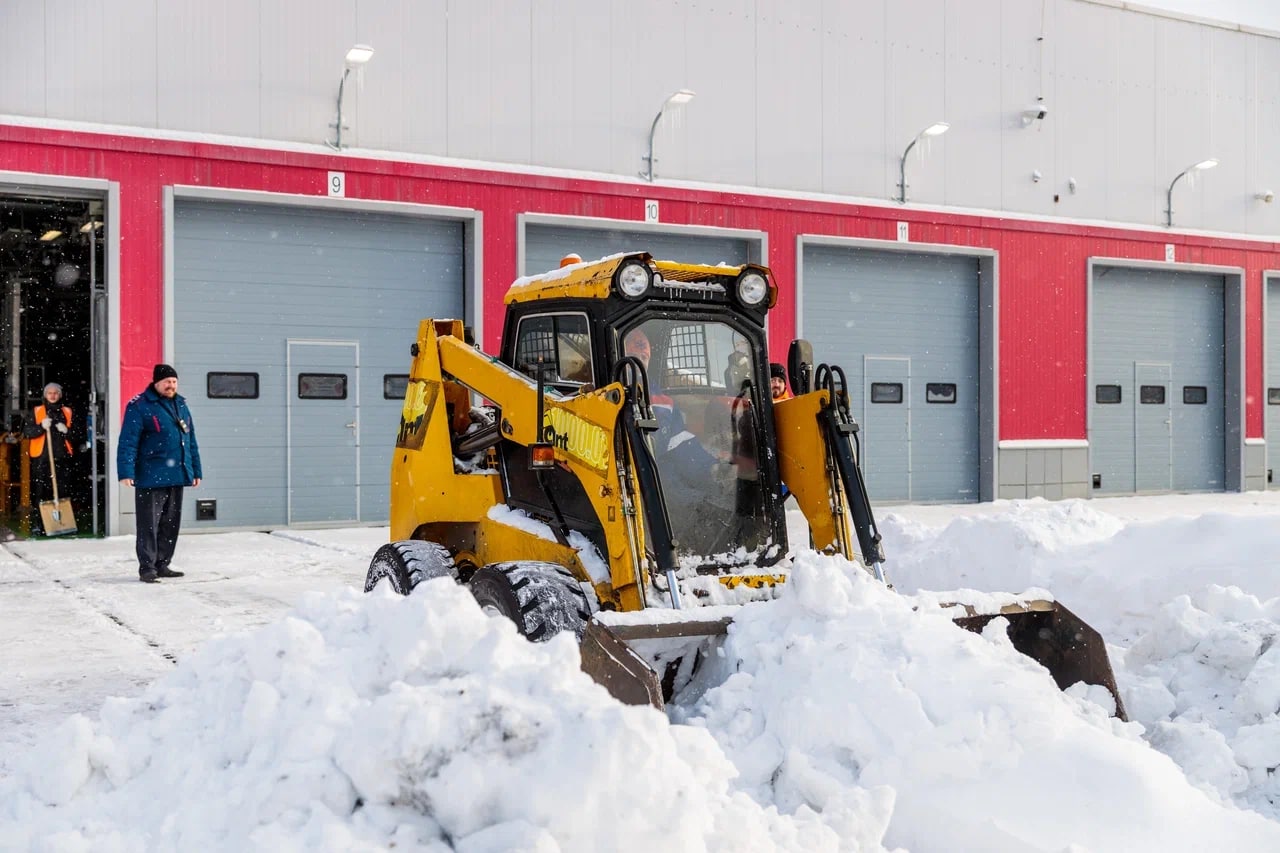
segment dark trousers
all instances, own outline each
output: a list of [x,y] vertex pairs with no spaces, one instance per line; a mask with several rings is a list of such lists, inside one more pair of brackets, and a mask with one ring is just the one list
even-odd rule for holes
[[169,486],[171,487],[135,488],[136,527],[137,525],[136,550],[139,563],[139,572],[158,571],[168,567],[175,549],[181,522],[183,486]]

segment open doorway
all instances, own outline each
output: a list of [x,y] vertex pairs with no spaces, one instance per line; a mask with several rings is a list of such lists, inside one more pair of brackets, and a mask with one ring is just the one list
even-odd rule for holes
[[70,499],[77,535],[99,536],[105,533],[105,464],[107,457],[102,430],[95,428],[104,422],[106,303],[102,199],[0,193],[0,410],[4,435],[0,458],[0,538],[26,538],[41,530],[40,502],[48,464],[41,453],[41,467],[33,464],[23,427],[34,424],[34,408],[41,405],[47,384],[56,382],[62,388],[62,404],[73,411],[67,436],[71,456],[53,465],[60,498]]

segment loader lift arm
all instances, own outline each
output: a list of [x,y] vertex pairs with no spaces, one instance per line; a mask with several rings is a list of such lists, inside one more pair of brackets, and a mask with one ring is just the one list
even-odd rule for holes
[[[450,399],[457,410],[472,392],[494,403],[500,411],[495,425],[461,437],[460,423],[449,426],[441,408],[411,419],[407,408],[402,420],[400,448],[424,451],[404,458],[405,473],[416,481],[415,471],[422,471],[422,481],[438,483],[442,494],[463,494],[468,481],[487,480],[491,491],[498,478],[456,472],[450,458],[455,451],[479,452],[502,438],[524,446],[551,442],[556,464],[571,471],[582,483],[603,527],[608,553],[602,554],[613,572],[607,583],[593,582],[602,601],[627,610],[643,609],[644,560],[622,558],[628,552],[640,555],[652,550],[659,571],[675,573],[676,559],[660,483],[643,426],[652,420],[645,388],[634,382],[625,387],[621,382],[569,398],[546,395],[541,384],[465,342],[457,321],[422,321],[410,381],[426,385],[425,397]],[[451,520],[485,526],[489,499],[468,512],[445,502],[402,502],[393,508],[393,539],[411,539],[422,524],[438,522],[442,512],[450,512]],[[617,511],[617,496],[639,492],[639,510],[646,515],[647,528],[631,514]],[[620,427],[624,430],[631,459],[621,458],[615,450],[614,433]],[[589,576],[580,562],[574,572],[586,580]],[[544,551],[528,559],[552,559],[554,555]],[[573,557],[568,563],[579,562],[572,548],[558,546]],[[396,508],[409,517],[396,518]],[[651,462],[646,477],[645,458]]]
[[884,555],[881,536],[876,525],[860,466],[854,452],[858,425],[849,412],[846,378],[841,367],[820,364],[815,375],[815,383],[819,389],[829,392],[828,403],[820,409],[818,417],[823,429],[832,464],[839,478],[853,521],[854,529],[864,561],[878,580],[885,581],[883,569]]

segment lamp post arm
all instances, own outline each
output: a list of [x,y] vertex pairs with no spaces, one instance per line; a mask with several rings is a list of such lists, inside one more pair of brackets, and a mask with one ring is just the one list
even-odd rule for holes
[[898,201],[905,204],[906,198],[905,163],[910,152],[920,140],[920,136],[918,134],[907,146],[900,159],[900,182],[899,180],[900,193]]
[[341,135],[342,137],[342,108],[345,85],[346,80],[351,71],[351,66],[346,66],[340,81],[337,99],[337,111],[336,134],[334,143],[330,143],[330,147],[336,150],[341,150],[342,146]]
[[1173,211],[1172,204],[1172,192],[1177,182],[1191,172],[1192,168],[1187,168],[1178,174],[1170,183],[1166,193],[1166,227],[1172,227],[1172,215]]
[[653,153],[656,130],[665,110],[666,104],[660,109],[653,120],[648,137],[648,153],[646,157],[647,169],[641,176],[651,183],[654,179],[654,172]]

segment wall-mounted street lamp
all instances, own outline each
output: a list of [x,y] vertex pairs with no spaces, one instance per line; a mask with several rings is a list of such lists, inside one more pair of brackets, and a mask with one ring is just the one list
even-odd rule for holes
[[1174,187],[1180,179],[1189,175],[1216,167],[1220,162],[1214,158],[1208,158],[1184,169],[1170,183],[1166,193],[1166,227],[1172,227],[1173,223],[1172,193]]
[[680,89],[673,93],[666,99],[653,120],[649,134],[647,155],[643,158],[646,165],[646,169],[638,174],[646,180],[652,182],[655,175],[655,160],[653,154],[655,133],[662,116],[669,106],[682,106],[692,100],[696,93],[688,89]]
[[334,126],[336,130],[334,142],[326,142],[327,145],[335,150],[341,150],[343,125],[342,112],[345,83],[353,68],[359,68],[369,62],[375,50],[367,45],[357,44],[348,51],[345,58],[344,70],[340,81],[337,98],[337,114]]
[[936,122],[918,133],[907,146],[900,159],[900,179],[898,185],[900,192],[897,200],[901,203],[905,203],[907,199],[907,184],[905,178],[905,163],[910,152],[922,139],[941,135],[949,131],[949,124],[945,122]]

